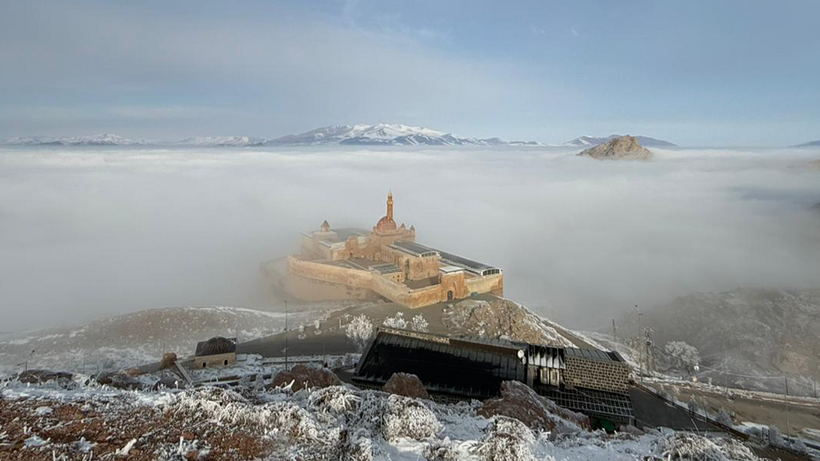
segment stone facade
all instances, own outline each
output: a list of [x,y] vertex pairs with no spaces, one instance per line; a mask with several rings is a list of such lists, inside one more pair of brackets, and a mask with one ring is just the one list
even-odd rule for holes
[[393,215],[393,197],[391,192],[387,201],[387,212],[369,232],[359,229],[333,229],[326,220],[319,229],[302,235],[300,254],[287,257],[287,275],[275,282],[289,296],[308,301],[351,299],[386,299],[412,309],[437,303],[462,299],[478,293],[491,293],[503,295],[503,275],[499,269],[452,255],[453,261],[446,260],[439,251],[416,243],[416,231],[413,226],[397,225]]
[[622,361],[603,361],[567,356],[565,358],[564,383],[569,387],[579,387],[622,394],[628,394],[629,365]]
[[195,357],[194,362],[194,368],[211,368],[236,364],[236,354],[234,351],[233,353],[229,353],[205,356],[199,357]]

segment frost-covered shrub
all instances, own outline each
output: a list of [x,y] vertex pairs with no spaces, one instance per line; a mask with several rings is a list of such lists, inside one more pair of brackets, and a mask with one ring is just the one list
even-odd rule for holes
[[341,459],[345,461],[373,461],[375,453],[375,446],[372,440],[369,437],[353,436],[343,449],[343,454]]
[[387,317],[383,322],[383,326],[390,328],[403,329],[407,329],[407,321],[403,317],[403,312],[397,312],[394,317]]
[[756,461],[760,459],[745,445],[730,439],[719,439],[713,440],[695,434],[682,432],[676,432],[659,440],[656,453],[665,459],[678,459],[696,461]]
[[384,411],[381,420],[381,431],[386,440],[391,441],[404,437],[420,440],[432,438],[442,429],[442,425],[431,410],[418,400],[397,395],[390,395],[385,402]]
[[475,445],[472,451],[483,460],[490,461],[536,461],[533,452],[533,445],[535,441],[535,437],[528,427],[516,419],[502,416],[493,417],[493,423],[485,430],[485,435],[479,443]]
[[467,454],[460,450],[458,446],[451,442],[449,438],[445,438],[444,440],[437,440],[433,441],[425,447],[423,454],[424,458],[429,461],[460,461],[466,458]]
[[356,392],[345,386],[332,386],[313,391],[308,398],[308,402],[310,406],[321,413],[336,414],[341,414],[350,411],[355,410],[358,406],[361,399]]
[[699,353],[696,347],[693,346],[681,341],[669,341],[664,347],[664,353],[668,356],[674,367],[680,370],[692,371],[694,368],[700,361]]
[[373,325],[366,315],[362,314],[353,318],[345,329],[346,336],[356,345],[359,350],[363,350],[365,345],[372,335],[373,331]]
[[410,327],[413,331],[422,332],[428,332],[429,322],[420,314],[418,314],[413,317]]
[[270,416],[269,421],[273,429],[289,435],[292,440],[303,442],[315,442],[320,440],[319,433],[315,420],[307,411],[299,407],[286,402],[277,402],[269,406]]

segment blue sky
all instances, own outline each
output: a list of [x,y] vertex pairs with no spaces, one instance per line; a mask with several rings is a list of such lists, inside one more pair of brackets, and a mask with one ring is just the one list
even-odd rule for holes
[[559,142],[584,134],[634,133],[658,137],[689,146],[778,146],[820,139],[820,3],[816,1],[521,1],[517,2],[449,1],[311,1],[307,2],[115,1],[0,1],[0,136],[87,134],[105,132],[150,139],[172,139],[198,135],[247,135],[272,137],[330,124],[387,122],[420,125],[464,135]]

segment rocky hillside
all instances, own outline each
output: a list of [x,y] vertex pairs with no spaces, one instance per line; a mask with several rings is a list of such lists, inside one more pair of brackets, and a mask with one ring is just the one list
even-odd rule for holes
[[[237,337],[241,342],[282,331],[284,327],[284,314],[229,307],[174,307],[147,310],[92,322],[84,326],[47,330],[22,334],[0,336],[0,369],[13,369],[18,364],[28,361],[29,367],[52,368],[74,371],[81,370],[84,365],[89,369],[104,367],[129,367],[158,360],[165,351],[172,351],[183,357],[192,354],[197,342],[216,336]],[[290,314],[289,319],[293,322],[303,322],[314,315],[311,311]]]
[[[668,341],[683,341],[698,348],[701,359],[700,380],[712,378],[717,385],[726,383],[739,387],[757,390],[785,391],[783,375],[790,376],[790,393],[812,394],[813,380],[820,380],[820,310],[820,290],[793,291],[789,290],[740,289],[729,292],[691,295],[678,298],[669,304],[644,313],[644,325],[653,329],[655,344],[661,349]],[[622,325],[634,325],[634,313],[622,321]]]
[[653,155],[651,151],[641,146],[637,138],[629,135],[613,138],[603,144],[583,150],[577,155],[600,159],[618,159],[641,160],[650,159]]

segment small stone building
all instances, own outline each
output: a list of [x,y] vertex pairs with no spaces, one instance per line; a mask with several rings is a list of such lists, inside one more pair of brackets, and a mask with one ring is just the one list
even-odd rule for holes
[[197,369],[217,367],[231,365],[236,363],[236,338],[215,337],[206,341],[198,342],[196,349],[194,363],[194,368]]

